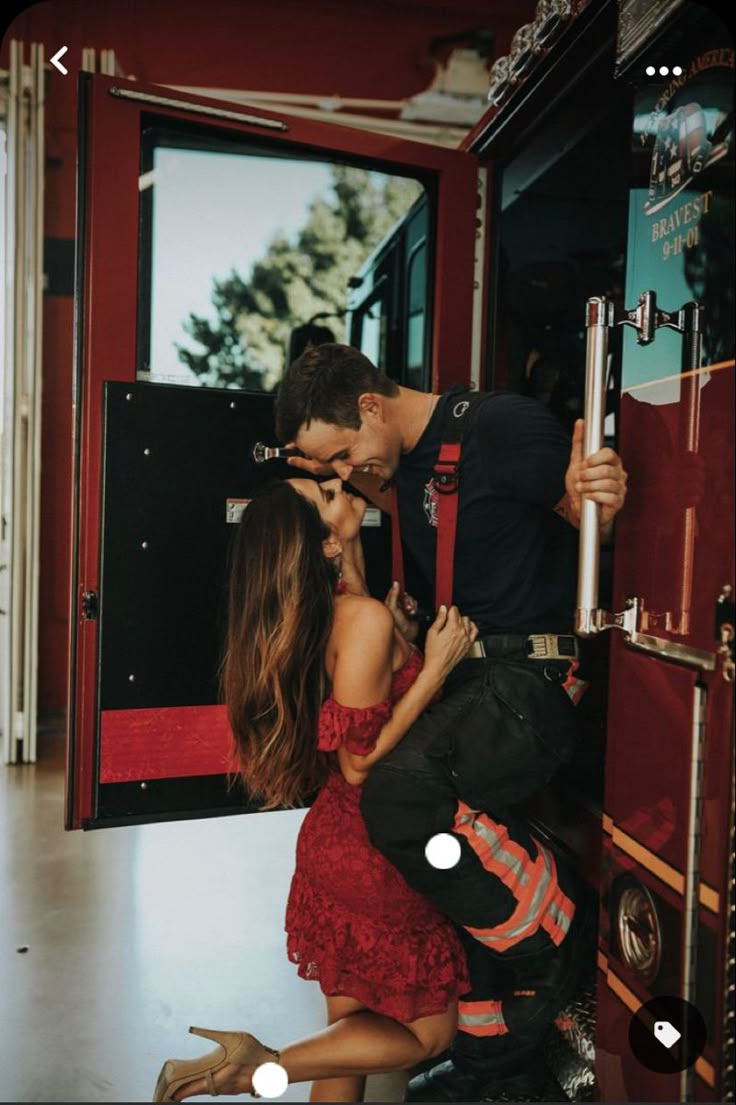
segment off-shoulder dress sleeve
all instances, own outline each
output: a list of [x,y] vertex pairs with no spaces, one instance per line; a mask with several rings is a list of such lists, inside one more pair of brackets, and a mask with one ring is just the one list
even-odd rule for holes
[[341,745],[355,755],[368,755],[374,750],[379,734],[391,715],[392,711],[390,700],[386,700],[365,708],[348,707],[340,704],[330,697],[323,702],[320,713],[318,732],[318,750],[323,751],[334,751]]

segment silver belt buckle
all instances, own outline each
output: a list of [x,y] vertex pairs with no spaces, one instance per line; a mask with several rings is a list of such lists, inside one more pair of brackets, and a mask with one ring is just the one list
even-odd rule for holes
[[483,641],[479,638],[477,638],[470,647],[465,658],[486,658],[486,653]]
[[[544,634],[533,634],[527,637],[532,647],[529,659],[565,660],[577,657],[577,642],[572,635]],[[572,638],[573,648],[571,653],[560,654],[558,642],[560,636],[568,636]]]

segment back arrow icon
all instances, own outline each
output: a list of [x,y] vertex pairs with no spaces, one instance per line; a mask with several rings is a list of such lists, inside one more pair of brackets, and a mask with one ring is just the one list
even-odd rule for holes
[[68,71],[66,67],[58,60],[67,52],[68,48],[67,46],[62,46],[50,60],[50,63],[56,67],[63,75],[67,75]]

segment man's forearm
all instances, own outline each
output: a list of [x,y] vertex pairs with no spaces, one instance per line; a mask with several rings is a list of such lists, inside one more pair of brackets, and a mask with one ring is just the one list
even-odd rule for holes
[[600,540],[602,544],[609,544],[613,542],[614,523],[614,519],[612,518],[605,523],[603,523],[599,526]]
[[[560,501],[553,508],[554,512],[575,528],[579,530],[580,526],[580,514],[571,500],[567,492]],[[610,518],[605,522],[599,522],[599,533],[601,542],[608,543],[612,540],[614,522],[614,518]]]
[[391,716],[381,729],[374,750],[364,756],[344,751],[340,759],[346,761],[354,772],[365,774],[380,760],[384,758],[399,742],[419,716],[429,705],[443,686],[443,681],[436,668],[425,664],[418,676],[403,695],[394,703]]
[[575,528],[579,529],[580,521],[579,514],[575,511],[569,496],[566,492],[563,496],[553,508],[554,512]]

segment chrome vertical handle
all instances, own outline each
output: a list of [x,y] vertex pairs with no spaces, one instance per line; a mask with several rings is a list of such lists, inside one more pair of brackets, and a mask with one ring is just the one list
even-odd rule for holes
[[[635,309],[621,311],[605,296],[589,298],[586,304],[586,385],[584,413],[585,421],[583,455],[588,456],[602,447],[609,330],[616,325],[630,325],[637,330],[637,344],[646,345],[653,341],[659,328],[666,327],[681,333],[684,337],[682,360],[685,400],[681,407],[682,417],[681,434],[686,451],[696,452],[698,441],[700,383],[696,371],[700,364],[702,325],[702,306],[691,300],[673,313],[658,308],[654,290],[648,290],[639,294]],[[598,608],[600,541],[598,505],[583,498],[581,505],[577,602],[575,629],[578,635],[588,637],[610,628],[620,628],[632,647],[711,670],[716,662],[713,654],[644,634],[648,621],[644,598],[629,596],[624,612],[614,614]],[[676,615],[668,614],[668,630],[685,636],[688,632],[690,599],[692,590],[695,509],[690,507],[685,509],[680,610]]]
[[[586,306],[586,366],[583,456],[588,456],[600,449],[603,442],[603,428],[605,413],[605,386],[608,352],[609,329],[615,324],[614,303],[603,296],[588,298]],[[598,504],[583,497],[581,505],[576,623],[576,632],[582,636],[590,636],[600,631],[597,623],[600,541]]]

